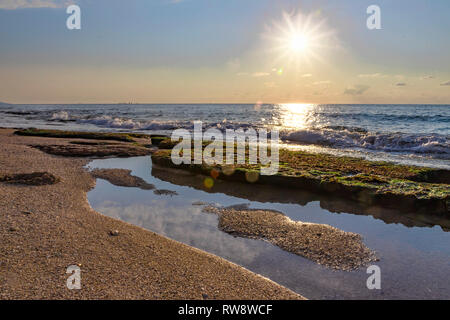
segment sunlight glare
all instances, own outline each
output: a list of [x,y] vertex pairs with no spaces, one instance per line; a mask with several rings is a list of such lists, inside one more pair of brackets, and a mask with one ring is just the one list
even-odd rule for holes
[[266,31],[265,36],[272,41],[271,49],[277,53],[277,63],[282,65],[310,63],[312,59],[320,59],[320,54],[323,54],[323,49],[332,43],[332,39],[333,31],[326,28],[324,20],[318,20],[317,15],[304,15],[300,13],[288,13],[284,12],[282,20],[273,22]]
[[307,127],[310,120],[310,112],[314,109],[315,105],[311,104],[291,103],[287,104],[283,104],[279,105],[280,115],[279,114],[281,124],[284,129],[302,129]]

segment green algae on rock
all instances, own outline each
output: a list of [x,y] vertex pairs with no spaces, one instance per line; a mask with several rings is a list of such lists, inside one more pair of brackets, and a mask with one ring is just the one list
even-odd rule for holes
[[88,144],[57,144],[53,145],[45,144],[41,144],[29,145],[49,154],[70,157],[133,157],[149,155],[152,151],[150,149],[132,144],[126,144],[123,143],[119,144],[98,144],[94,145]]
[[[167,167],[178,168],[207,175],[211,174],[212,170],[216,171],[218,179],[237,181],[260,184],[279,185],[321,193],[331,193],[370,205],[377,205],[409,211],[424,212],[428,214],[450,215],[450,188],[447,170],[395,164],[387,162],[376,162],[350,157],[341,157],[324,154],[318,154],[280,149],[279,170],[277,174],[270,176],[258,175],[260,166],[256,164],[234,164],[231,175],[228,171],[229,166],[198,164],[185,164],[175,165],[171,159],[171,150],[159,150],[152,154],[152,161],[156,164]],[[256,179],[249,181],[250,175]]]
[[83,139],[106,140],[113,140],[125,142],[135,142],[134,138],[143,138],[147,139],[150,137],[144,134],[128,133],[115,133],[93,132],[71,131],[53,130],[43,129],[29,128],[15,131],[14,134],[18,135],[27,136],[36,136],[54,138],[78,138]]

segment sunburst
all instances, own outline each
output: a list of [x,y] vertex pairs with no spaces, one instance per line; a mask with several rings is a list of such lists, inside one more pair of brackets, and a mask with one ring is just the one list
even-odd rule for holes
[[280,21],[275,21],[266,28],[265,37],[271,42],[269,45],[276,54],[276,63],[279,65],[294,65],[299,66],[305,64],[310,64],[315,60],[322,60],[322,51],[329,46],[332,41],[334,33],[331,29],[327,28],[326,24],[324,19],[320,19],[319,15],[315,14],[304,15],[300,13],[288,13],[284,12]]

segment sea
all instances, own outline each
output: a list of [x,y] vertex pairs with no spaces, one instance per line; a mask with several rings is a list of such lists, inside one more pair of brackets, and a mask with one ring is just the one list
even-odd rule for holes
[[400,163],[450,169],[450,105],[438,105],[348,104],[258,104],[0,104],[0,127],[24,128],[29,127],[66,130],[133,132],[170,135],[174,129],[183,128],[192,131],[195,121],[202,121],[204,129],[215,128],[224,131],[228,129],[262,129],[279,131],[279,143],[284,147],[301,150],[339,155],[349,155],[374,160],[390,161]]

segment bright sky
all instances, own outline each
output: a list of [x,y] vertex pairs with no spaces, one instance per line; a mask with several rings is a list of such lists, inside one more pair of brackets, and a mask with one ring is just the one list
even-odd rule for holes
[[[15,103],[114,103],[118,102],[179,103],[254,103],[259,101],[267,103],[435,103],[450,104],[450,0],[331,0],[131,0],[0,0],[0,101]],[[67,30],[66,25],[66,8],[71,2],[81,7],[81,30]],[[370,30],[366,27],[367,7],[376,3],[381,9],[381,30]]]

